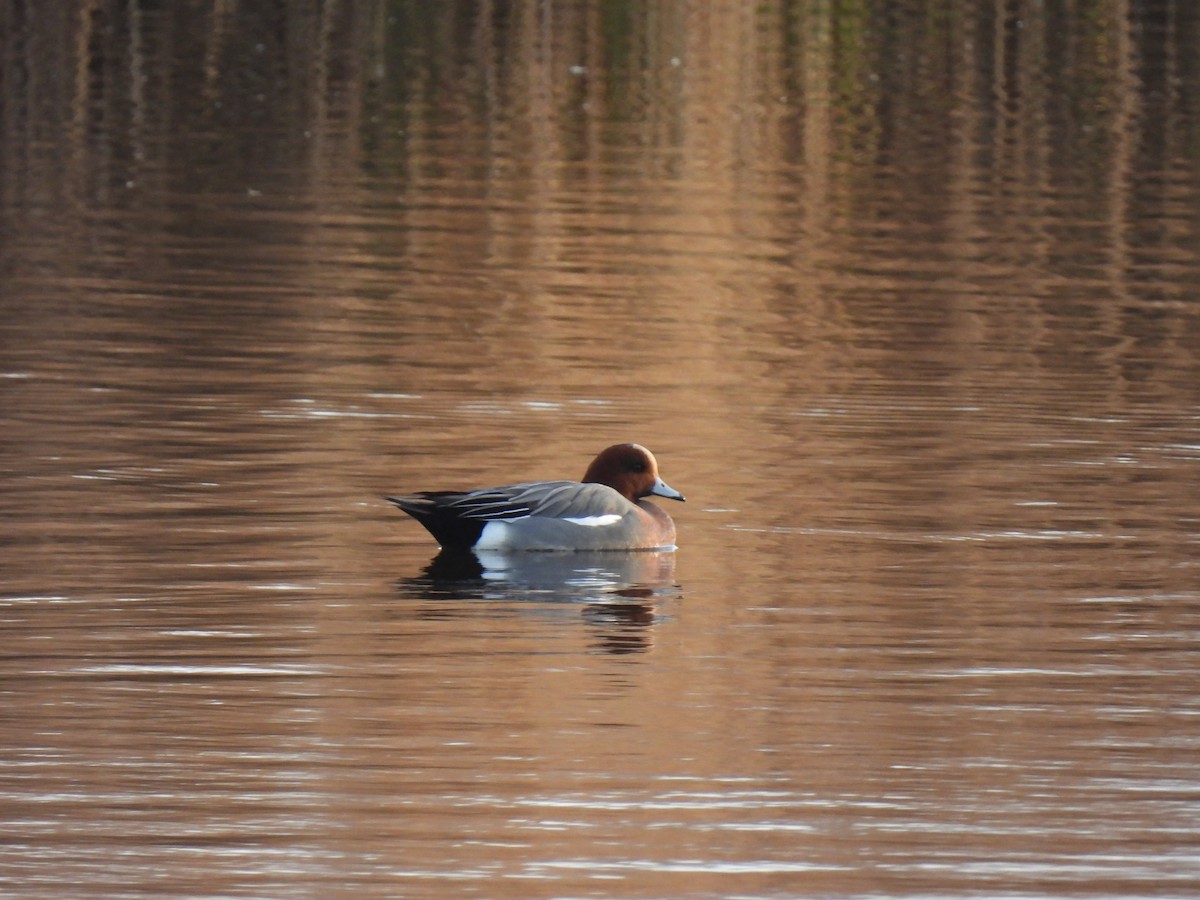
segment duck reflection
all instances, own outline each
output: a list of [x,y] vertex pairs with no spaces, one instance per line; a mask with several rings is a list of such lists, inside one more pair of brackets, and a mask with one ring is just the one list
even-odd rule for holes
[[[649,646],[649,629],[658,619],[657,606],[665,600],[679,598],[680,592],[675,582],[675,554],[671,552],[641,551],[621,552],[615,551],[559,553],[472,551],[444,550],[431,560],[420,576],[403,580],[397,585],[402,595],[444,601],[495,601],[581,604],[583,620],[597,631],[596,648],[613,654],[643,653]],[[427,609],[430,616],[447,615],[448,609]]]

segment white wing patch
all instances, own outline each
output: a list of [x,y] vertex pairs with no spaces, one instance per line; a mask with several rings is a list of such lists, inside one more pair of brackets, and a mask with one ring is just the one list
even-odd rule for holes
[[602,515],[581,517],[564,517],[563,521],[570,522],[579,525],[589,527],[599,527],[613,524],[621,520],[621,516],[617,514],[606,514]]

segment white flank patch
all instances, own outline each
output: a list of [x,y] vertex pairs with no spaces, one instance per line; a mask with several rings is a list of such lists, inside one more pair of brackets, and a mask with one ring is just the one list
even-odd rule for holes
[[511,545],[511,528],[505,521],[491,521],[485,525],[474,547],[478,550],[502,550],[509,549]]

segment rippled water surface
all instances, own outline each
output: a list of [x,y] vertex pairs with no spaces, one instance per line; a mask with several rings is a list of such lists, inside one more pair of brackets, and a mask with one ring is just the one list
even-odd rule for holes
[[[1200,495],[1200,74],[1193,63],[1200,16],[1185,4],[828,4],[366,3],[256,12],[253,4],[24,4],[0,0],[0,412],[0,699],[0,894],[17,897],[1190,897],[1200,893]],[[647,444],[687,504],[673,504],[678,552],[441,557],[426,532],[383,501],[388,493],[579,476],[598,449],[624,439]]]

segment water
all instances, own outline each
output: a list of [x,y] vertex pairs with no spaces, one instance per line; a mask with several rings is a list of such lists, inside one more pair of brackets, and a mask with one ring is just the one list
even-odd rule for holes
[[[1197,691],[1200,418],[1195,47],[1200,19],[1183,8],[942,4],[698,6],[462,3],[429,14],[420,3],[260,11],[232,5],[94,11],[3,5],[0,140],[1,349],[0,716],[0,883],[6,896],[706,897],[1193,896],[1200,888],[1200,695]],[[621,439],[649,445],[675,488],[679,552],[450,560],[383,495],[580,475],[598,449]]]

